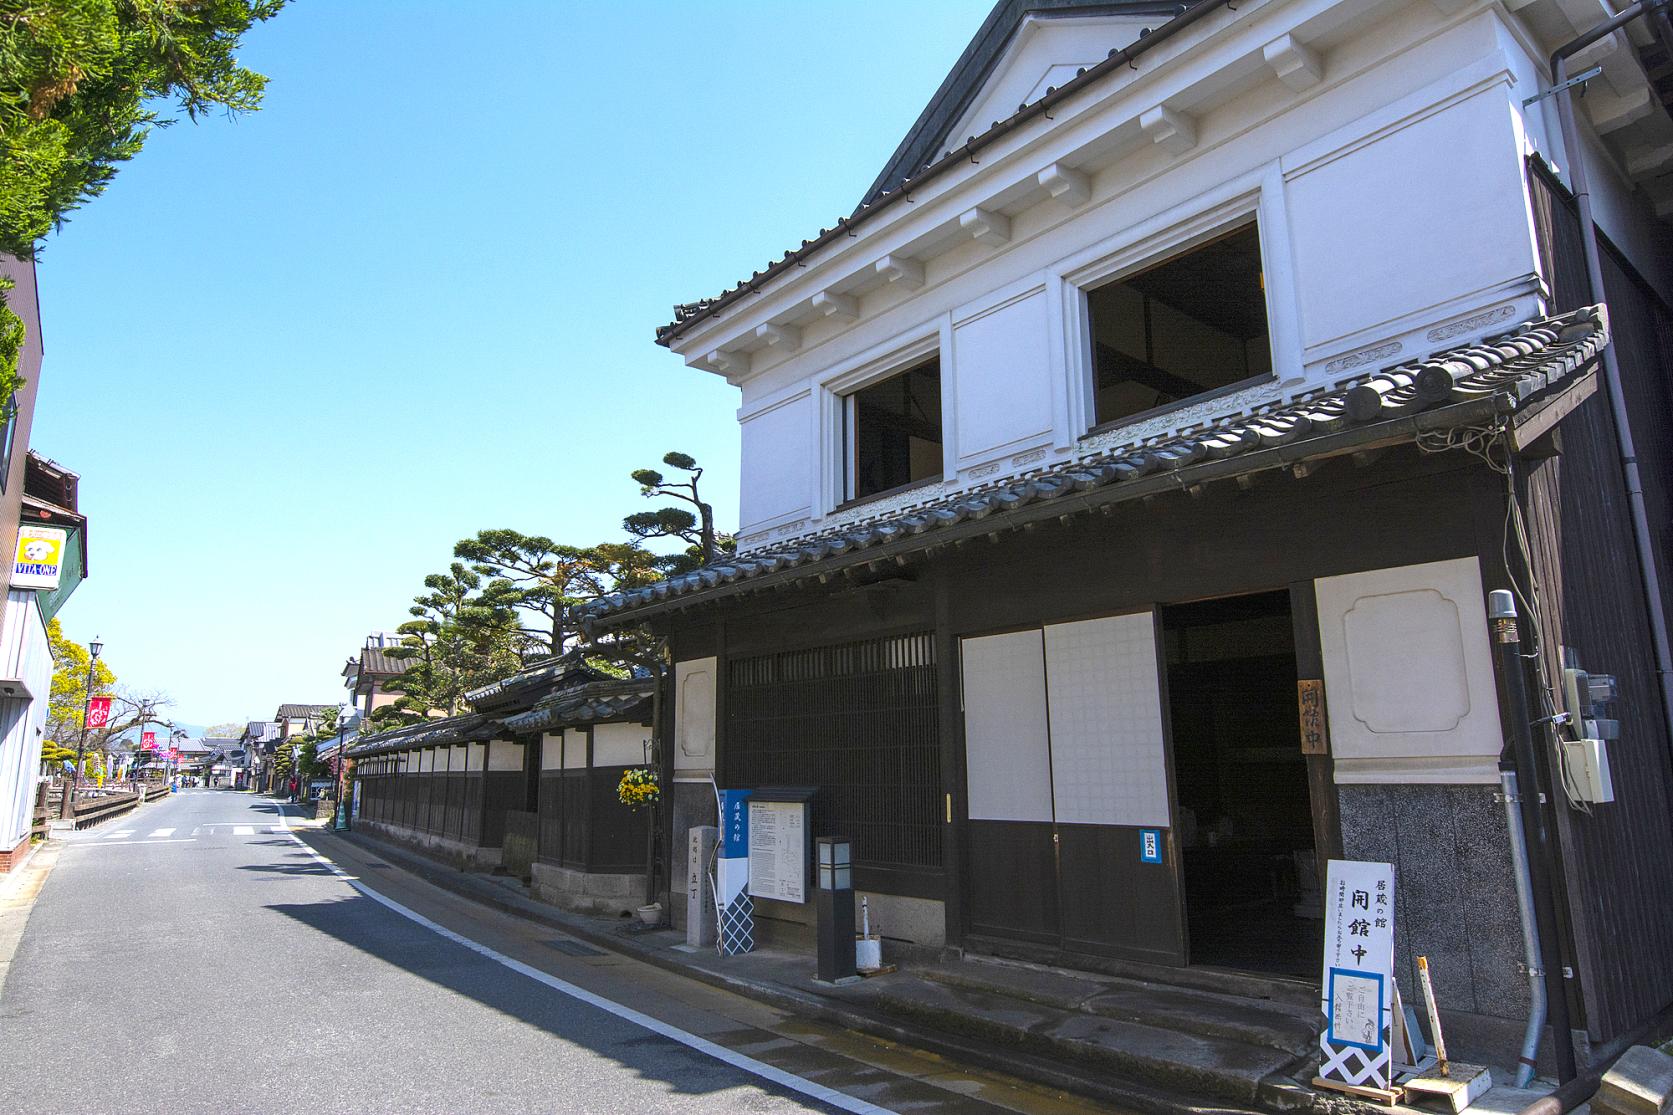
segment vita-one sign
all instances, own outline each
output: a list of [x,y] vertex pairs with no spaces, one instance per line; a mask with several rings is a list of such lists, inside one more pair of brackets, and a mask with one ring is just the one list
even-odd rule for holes
[[1321,1057],[1320,1083],[1385,1091],[1390,1087],[1392,1065],[1391,1036],[1393,996],[1394,922],[1394,876],[1392,864],[1333,860],[1329,862],[1325,903],[1326,915],[1321,1006],[1327,1022],[1320,1039]]
[[10,587],[24,589],[51,590],[59,587],[68,534],[64,529],[20,524]]

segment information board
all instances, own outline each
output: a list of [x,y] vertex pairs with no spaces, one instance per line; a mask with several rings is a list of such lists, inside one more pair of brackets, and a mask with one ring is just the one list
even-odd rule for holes
[[1327,1023],[1321,1036],[1321,1083],[1365,1089],[1388,1090],[1392,1068],[1391,1042],[1394,944],[1394,871],[1388,863],[1331,860],[1328,866],[1321,1007]]
[[807,901],[807,870],[809,855],[808,804],[803,802],[750,800],[749,805],[748,842],[749,856],[749,892],[752,897],[799,903]]

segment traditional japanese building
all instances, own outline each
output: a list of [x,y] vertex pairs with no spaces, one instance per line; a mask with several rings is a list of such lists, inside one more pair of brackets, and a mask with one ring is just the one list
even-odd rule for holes
[[[1663,27],[1632,23],[1571,58],[1570,74],[1599,65],[1565,145],[1550,56],[1589,23],[1554,0],[1172,4],[1001,0],[855,211],[720,295],[679,307],[657,341],[741,392],[742,519],[735,558],[586,608],[592,630],[643,624],[670,641],[671,847],[715,817],[711,775],[721,787],[813,786],[816,832],[853,838],[859,884],[896,945],[949,948],[1166,978],[1188,969],[1318,981],[1320,869],[1331,858],[1390,861],[1397,871],[1399,980],[1426,954],[1459,1044],[1514,1057],[1531,1001],[1516,891],[1521,857],[1501,778],[1536,780],[1553,843],[1539,855],[1567,981],[1553,977],[1581,1054],[1673,1003],[1673,770],[1665,685],[1669,502],[1668,212],[1673,123],[1648,75]],[[1539,723],[1529,729],[1492,658],[1487,597],[1513,591]],[[767,940],[805,940],[810,907],[758,899],[757,929]],[[1585,158],[1601,280],[1591,281],[1574,174]],[[1507,744],[1533,734],[1532,770]]]
[[650,810],[630,810],[616,798],[623,771],[649,765],[653,684],[649,679],[607,677],[568,655],[542,663],[468,695],[473,712],[368,736],[349,748],[360,790],[358,825],[453,861],[488,868],[502,866],[508,830],[525,829],[532,839],[531,894],[569,909],[616,914],[645,903]]

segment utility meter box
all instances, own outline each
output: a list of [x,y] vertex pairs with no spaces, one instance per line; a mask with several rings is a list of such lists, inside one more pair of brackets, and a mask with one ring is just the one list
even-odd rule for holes
[[1613,789],[1606,745],[1603,740],[1589,738],[1562,742],[1564,764],[1570,789],[1580,800],[1591,803],[1605,803],[1614,801]]

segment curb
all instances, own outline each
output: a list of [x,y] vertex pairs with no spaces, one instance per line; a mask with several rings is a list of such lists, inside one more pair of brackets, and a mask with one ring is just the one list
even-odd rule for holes
[[[398,845],[376,837],[319,830],[377,852],[427,882],[479,904],[550,927],[607,950],[792,1013],[976,1065],[999,1065],[1010,1076],[1113,1105],[1141,1115],[1259,1115],[1259,1109],[1240,1107],[1208,1097],[1191,1097],[1165,1092],[1145,1084],[1086,1074],[1053,1060],[1015,1049],[965,1039],[945,1032],[909,1028],[884,1013],[830,1001],[775,985],[686,965],[662,952],[589,925],[575,925],[557,908],[550,914],[529,908],[509,894],[496,894],[496,884],[477,882],[469,872],[432,862]],[[1294,1111],[1314,1104],[1300,1101],[1298,1085],[1273,1081],[1261,1084],[1260,1097],[1272,1103],[1268,1110]]]

